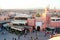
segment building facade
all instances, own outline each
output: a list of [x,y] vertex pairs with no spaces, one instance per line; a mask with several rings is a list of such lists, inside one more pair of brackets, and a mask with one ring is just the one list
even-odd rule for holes
[[56,27],[60,27],[59,23],[60,25],[60,11],[58,10],[46,8],[43,13],[40,13],[32,14],[32,18],[30,19],[28,19],[28,25],[36,28],[37,30],[40,26],[40,29],[43,29],[47,27],[55,28]]
[[[29,10],[31,11],[27,10],[19,11],[20,10],[16,11],[9,12],[11,11],[7,12],[10,13],[5,17],[6,16],[2,16],[1,15],[0,20],[4,20],[9,18],[9,16],[10,18],[13,13],[15,14],[16,13],[23,13],[22,16],[21,15],[21,14],[19,16],[20,18],[25,19],[24,18],[28,19],[24,21],[24,19],[23,21],[24,24],[26,22],[28,26],[31,26],[36,28],[36,29],[40,27],[42,29],[48,27],[60,27],[59,23],[60,25],[60,10],[58,9],[49,9],[47,6],[47,8],[39,10],[34,9],[36,10]],[[29,14],[27,15],[23,15],[24,14]],[[29,16],[30,15],[30,17],[26,17]],[[20,21],[21,22],[22,24],[22,21]],[[19,23],[19,22],[18,21],[18,23]]]

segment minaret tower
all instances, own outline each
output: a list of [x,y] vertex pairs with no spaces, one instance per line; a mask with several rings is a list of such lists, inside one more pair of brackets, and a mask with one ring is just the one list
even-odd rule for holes
[[46,26],[49,27],[50,27],[50,15],[49,10],[50,12],[49,6],[49,4],[45,10],[46,16]]
[[45,9],[45,10],[46,15],[49,11],[49,6],[50,8],[49,4]]

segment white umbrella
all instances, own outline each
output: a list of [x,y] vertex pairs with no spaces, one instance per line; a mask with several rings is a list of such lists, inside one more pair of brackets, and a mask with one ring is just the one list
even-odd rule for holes
[[58,37],[54,37],[48,40],[60,40],[60,36],[56,36]]

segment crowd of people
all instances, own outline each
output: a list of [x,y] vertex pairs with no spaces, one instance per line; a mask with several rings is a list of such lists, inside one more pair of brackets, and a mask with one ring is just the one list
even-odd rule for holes
[[[47,36],[47,34],[49,34],[50,31],[50,35],[53,35],[55,31],[54,29],[51,30],[49,29],[47,30],[47,29],[43,31],[45,34],[44,36]],[[35,39],[32,36],[30,37],[31,38],[31,40],[35,40],[38,39],[37,32],[38,32],[38,30],[36,30],[35,28],[33,28],[33,31],[29,32],[29,33],[36,32],[36,38]],[[25,27],[23,32],[24,34],[23,35],[24,35],[24,37],[26,37],[28,31],[30,31],[25,28]],[[12,40],[17,40],[17,38],[15,38],[13,37]],[[18,35],[18,39],[20,39],[20,37],[21,35]],[[5,37],[4,40],[8,40]],[[39,31],[40,32],[40,31]]]

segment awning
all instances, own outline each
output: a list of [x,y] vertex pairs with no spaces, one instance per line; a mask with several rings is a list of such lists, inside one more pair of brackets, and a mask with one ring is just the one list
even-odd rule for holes
[[24,28],[19,26],[14,26],[13,28],[13,26],[10,28],[21,31],[25,29]]

